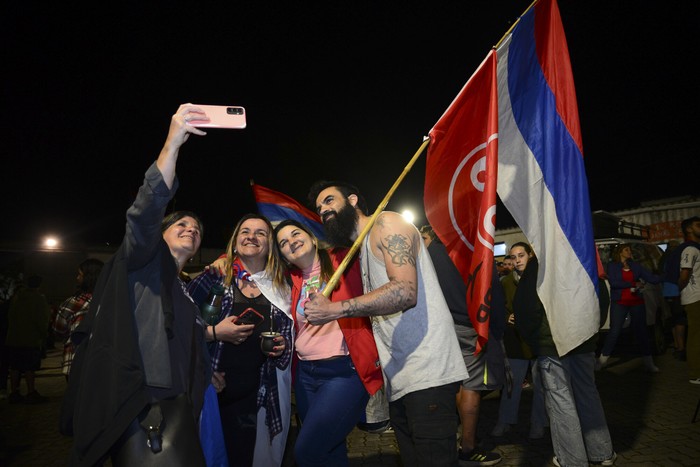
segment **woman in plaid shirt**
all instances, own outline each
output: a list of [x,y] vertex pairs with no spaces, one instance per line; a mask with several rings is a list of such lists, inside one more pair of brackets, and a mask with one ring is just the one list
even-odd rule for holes
[[58,337],[65,339],[62,362],[62,372],[68,380],[75,349],[70,335],[80,323],[87,312],[91,301],[94,288],[104,263],[94,258],[90,258],[82,262],[78,267],[77,284],[77,289],[76,293],[61,304],[52,327]]

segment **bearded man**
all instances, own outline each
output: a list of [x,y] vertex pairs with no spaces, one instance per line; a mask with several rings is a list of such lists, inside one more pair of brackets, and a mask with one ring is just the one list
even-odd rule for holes
[[[404,466],[458,466],[456,440],[457,422],[456,395],[462,382],[468,375],[453,326],[453,321],[439,284],[432,262],[416,227],[396,212],[384,211],[379,215],[362,244],[359,258],[363,275],[364,295],[333,303],[321,294],[312,294],[304,313],[311,324],[321,324],[344,317],[367,316],[372,318],[374,335],[386,383],[386,393],[389,403],[391,424],[394,429]],[[315,184],[310,190],[309,201],[321,217],[329,241],[336,246],[347,246],[356,240],[369,221],[364,200],[358,189],[349,183],[323,181]]]

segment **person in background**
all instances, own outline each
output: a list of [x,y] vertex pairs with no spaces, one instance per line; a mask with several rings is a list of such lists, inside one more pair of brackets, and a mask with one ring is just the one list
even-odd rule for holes
[[[39,394],[35,387],[35,372],[41,367],[41,352],[46,339],[50,314],[49,304],[39,290],[42,280],[40,276],[32,275],[27,280],[26,288],[19,289],[11,300],[8,317],[8,329],[5,342],[8,359],[10,378],[10,392],[8,399],[10,405],[23,402],[32,403],[46,402],[48,398]],[[20,392],[20,381],[23,374],[27,388],[27,395],[23,396]]]
[[450,258],[447,249],[437,236],[430,225],[423,225],[420,230],[421,236],[430,255],[444,296],[453,318],[455,329],[469,377],[463,381],[456,398],[457,408],[461,424],[461,438],[458,460],[462,466],[490,466],[501,462],[501,455],[477,447],[476,434],[481,402],[481,391],[500,389],[503,385],[505,378],[505,366],[502,339],[503,335],[503,325],[497,326],[505,321],[503,290],[495,270],[492,283],[488,341],[476,356],[477,333],[470,319],[467,308],[467,287],[459,271]]
[[[318,241],[309,228],[294,220],[284,220],[274,230],[275,254],[283,262],[287,263],[292,281],[292,310],[296,331],[295,350],[297,355],[294,390],[296,403],[302,424],[295,443],[295,458],[298,466],[348,466],[346,438],[362,417],[370,395],[375,394],[384,384],[370,320],[366,317],[343,318],[320,325],[310,325],[304,314],[304,306],[310,294],[322,291],[347,253],[345,249],[324,250],[319,248]],[[338,287],[331,292],[330,298],[335,301],[353,298],[363,293],[359,262],[355,259],[341,276]]]
[[105,265],[96,284],[90,309],[71,337],[76,348],[61,412],[61,433],[74,436],[70,464],[76,466],[102,465],[110,456],[113,466],[189,465],[204,466],[207,462],[199,439],[200,418],[211,380],[210,363],[198,309],[186,292],[180,276],[185,264],[198,252],[204,227],[197,215],[189,211],[179,211],[164,215],[178,188],[176,169],[181,147],[192,134],[203,136],[205,132],[189,124],[191,120],[209,120],[204,111],[191,104],[182,104],[171,118],[168,135],[158,157],[146,171],[143,183],[126,215],[126,232],[118,251]]
[[500,278],[501,277],[505,276],[508,272],[505,267],[503,262],[501,261],[495,263],[497,274]]
[[513,300],[521,277],[533,252],[530,245],[524,242],[518,242],[511,246],[509,253],[509,257],[515,264],[514,270],[508,275],[500,279],[505,293],[506,327],[504,338],[505,348],[513,378],[512,392],[501,391],[498,421],[491,433],[492,436],[499,437],[510,431],[512,425],[517,425],[519,408],[523,387],[529,369],[531,367],[533,396],[530,414],[530,428],[528,437],[533,440],[543,438],[545,433],[545,427],[549,425],[545,408],[541,380],[538,374],[536,361],[532,351],[526,342],[522,339],[515,326],[515,316],[513,308]]
[[659,269],[661,272],[663,280],[663,287],[662,291],[664,299],[670,312],[674,350],[673,357],[681,361],[686,361],[686,351],[685,347],[687,324],[687,318],[683,307],[680,302],[680,292],[678,288],[678,279],[680,271],[679,265],[669,259],[674,256],[674,252],[681,243],[676,240],[670,240],[667,245],[666,249],[659,260]]
[[5,348],[5,341],[7,334],[10,302],[15,292],[17,285],[17,280],[12,276],[0,274],[0,400],[8,398],[7,384],[9,375],[9,369],[7,359],[7,352]]
[[[395,212],[384,211],[377,217],[362,244],[359,258],[362,270],[364,295],[338,302],[331,302],[322,294],[312,294],[305,307],[305,314],[311,324],[320,325],[340,318],[369,316],[372,320],[374,336],[384,374],[392,424],[404,466],[456,466],[458,454],[455,435],[457,424],[456,396],[460,385],[468,376],[454,329],[454,325],[429,256],[416,227]],[[369,223],[365,202],[356,187],[346,182],[318,182],[310,189],[309,202],[320,216],[330,243],[337,246],[351,245]]]
[[547,316],[537,291],[539,262],[531,247],[527,256],[521,260],[527,261],[513,299],[516,329],[537,358],[537,371],[540,376],[545,397],[545,404],[550,424],[551,436],[555,457],[551,460],[555,466],[586,466],[590,463],[605,466],[613,466],[616,458],[600,397],[595,382],[594,366],[597,335],[593,336],[565,355],[559,355],[553,339]]
[[[239,220],[227,245],[226,254],[188,284],[187,288],[195,303],[202,304],[214,284],[224,286],[219,323],[206,327],[206,339],[213,343],[212,356],[212,369],[217,380],[219,408],[229,466],[251,466],[270,467],[281,465],[291,420],[291,359],[294,340],[290,303],[290,289],[284,278],[284,270],[275,258],[272,248],[272,226],[266,217],[256,214],[247,214]],[[261,352],[261,333],[272,329],[281,333],[270,353]],[[242,324],[236,320],[244,313],[258,318],[255,324]]]
[[505,272],[504,276],[509,274],[513,271],[515,266],[514,261],[510,255],[507,255],[503,260],[503,267]]
[[686,345],[686,351],[688,366],[689,382],[696,385],[700,384],[700,217],[695,216],[682,221],[681,226],[685,241],[679,248],[680,252],[680,259],[679,264],[680,270],[678,284],[681,303],[686,313],[688,321],[688,333]]
[[71,364],[74,356],[75,350],[70,334],[76,329],[88,311],[92,298],[93,291],[104,263],[98,259],[90,258],[84,261],[78,266],[77,281],[77,289],[75,294],[64,301],[60,306],[52,326],[53,331],[56,335],[64,340],[64,346],[62,360],[62,372],[67,380],[69,376]]
[[630,244],[619,244],[613,252],[612,259],[607,268],[607,278],[610,285],[611,304],[610,329],[597,362],[596,369],[601,369],[607,364],[609,357],[614,349],[623,327],[626,316],[629,313],[633,330],[643,358],[643,363],[648,372],[658,372],[651,355],[651,347],[647,330],[646,309],[644,304],[643,291],[645,281],[656,285],[661,282],[661,278],[632,260],[632,250]]

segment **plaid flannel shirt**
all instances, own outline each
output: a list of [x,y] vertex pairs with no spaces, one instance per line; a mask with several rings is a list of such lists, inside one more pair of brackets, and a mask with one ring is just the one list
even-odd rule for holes
[[75,353],[75,349],[70,335],[80,323],[85,315],[88,311],[92,296],[92,293],[79,293],[65,300],[60,306],[56,316],[55,320],[52,324],[52,328],[56,335],[65,340],[63,352],[62,365],[62,374],[69,375],[72,362]]
[[[274,326],[286,340],[285,352],[280,356],[275,358],[268,358],[261,368],[261,383],[258,391],[257,402],[258,407],[264,406],[266,410],[266,419],[271,441],[274,436],[282,431],[282,424],[279,399],[276,368],[284,369],[290,364],[292,355],[292,321],[280,310],[275,306],[271,304],[272,316]],[[206,300],[212,285],[219,284],[223,286],[224,277],[215,270],[211,269],[199,275],[187,285],[187,291],[196,303],[200,304]],[[230,317],[233,312],[233,285],[225,288],[224,296],[222,298],[220,320]],[[212,371],[218,371],[224,342],[218,340],[210,349],[212,360]]]

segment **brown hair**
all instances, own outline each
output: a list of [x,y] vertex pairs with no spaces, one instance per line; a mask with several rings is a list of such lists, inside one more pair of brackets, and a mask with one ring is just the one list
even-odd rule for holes
[[317,253],[318,253],[321,265],[321,280],[326,282],[330,280],[334,272],[334,269],[327,249],[318,248],[319,241],[312,231],[306,226],[300,222],[292,219],[288,219],[281,222],[275,227],[274,232],[275,241],[274,242],[274,253],[277,258],[277,261],[288,270],[290,266],[283,256],[277,242],[277,236],[280,230],[287,226],[293,226],[302,230],[310,236],[317,246]]
[[614,248],[612,254],[612,260],[615,262],[620,262],[621,260],[621,252],[626,248],[630,248],[631,251],[631,245],[627,243],[621,243]]
[[81,263],[78,267],[83,276],[82,282],[77,286],[81,291],[91,293],[93,292],[99,276],[103,267],[104,263],[98,259],[92,258],[88,258]]
[[190,211],[175,211],[164,218],[161,223],[161,233],[165,232],[167,229],[180,220],[185,217],[192,217],[197,223],[199,228],[200,238],[203,238],[204,232],[204,227],[202,222],[200,218],[194,212]]

